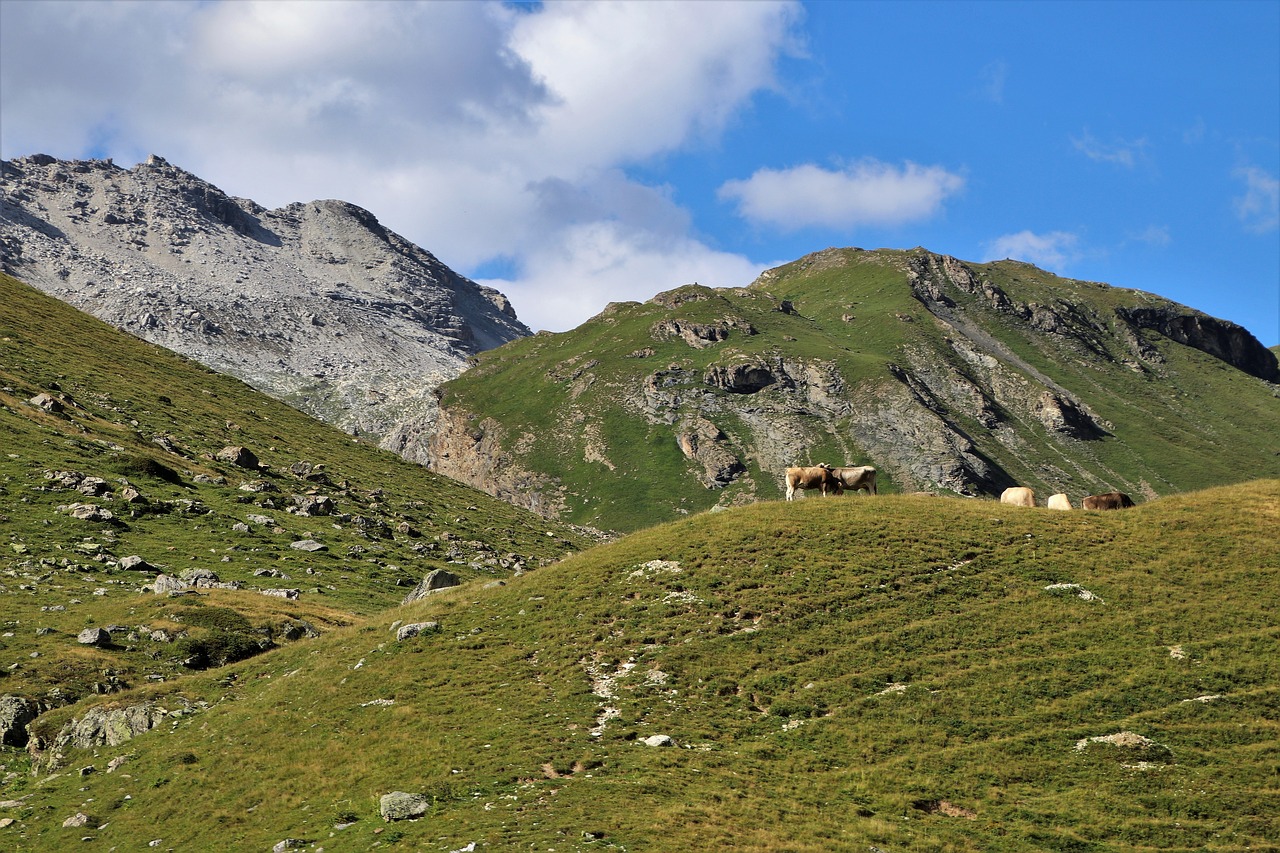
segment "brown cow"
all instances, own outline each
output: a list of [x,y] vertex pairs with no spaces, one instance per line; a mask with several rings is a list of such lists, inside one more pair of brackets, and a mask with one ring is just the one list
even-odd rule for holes
[[858,466],[856,467],[837,467],[832,469],[832,473],[840,483],[842,489],[852,491],[864,490],[869,494],[873,495],[877,494],[877,470],[872,466]]
[[1025,487],[1010,487],[1003,491],[1000,497],[1000,502],[1006,504],[1031,507],[1035,507],[1035,497],[1032,489]]
[[1117,491],[1085,497],[1082,503],[1083,510],[1114,510],[1136,506],[1131,498],[1126,494]]
[[819,488],[824,497],[829,489],[839,496],[843,490],[838,479],[834,476],[832,468],[824,463],[816,466],[806,467],[787,467],[786,472],[786,500],[792,501],[796,490]]

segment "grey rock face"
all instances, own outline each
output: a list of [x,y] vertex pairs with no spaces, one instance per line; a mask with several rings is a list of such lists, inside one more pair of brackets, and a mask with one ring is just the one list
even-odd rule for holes
[[380,813],[383,819],[388,822],[416,818],[424,816],[429,806],[429,800],[423,795],[404,792],[392,792],[382,796],[380,800]]
[[252,470],[258,470],[260,466],[259,458],[250,449],[240,446],[230,446],[222,449],[215,455],[218,460],[240,467]]
[[126,171],[107,161],[64,161],[39,154],[0,163],[0,269],[144,339],[185,354],[355,434],[375,437],[381,445],[419,462],[437,412],[434,388],[464,370],[468,356],[529,334],[502,294],[459,276],[426,251],[383,227],[372,214],[348,203],[331,200],[295,203],[271,212],[246,199],[237,199],[157,156]]
[[28,749],[37,759],[37,769],[50,770],[63,765],[68,749],[90,749],[100,746],[116,746],[150,730],[168,715],[167,710],[151,702],[145,702],[138,705],[112,709],[91,708],[81,717],[67,723],[47,748],[34,740],[28,744]]
[[164,574],[160,574],[156,578],[152,587],[156,595],[164,595],[179,592],[183,592],[191,589],[191,585],[174,577]]
[[7,746],[22,747],[26,745],[28,740],[27,726],[39,715],[39,707],[32,701],[23,697],[11,695],[0,696],[0,743]]
[[401,626],[397,629],[396,637],[397,641],[403,641],[409,639],[422,633],[432,633],[440,631],[440,627],[438,622],[430,621],[431,622],[414,623]]
[[76,640],[81,644],[85,645],[104,646],[109,645],[111,641],[111,636],[110,632],[102,628],[88,628],[81,631]]
[[427,574],[424,578],[402,601],[402,605],[406,605],[428,595],[437,590],[457,586],[461,583],[460,578],[451,572],[441,569],[436,569]]
[[144,572],[154,572],[158,570],[139,555],[131,555],[121,558],[120,563],[120,569]]

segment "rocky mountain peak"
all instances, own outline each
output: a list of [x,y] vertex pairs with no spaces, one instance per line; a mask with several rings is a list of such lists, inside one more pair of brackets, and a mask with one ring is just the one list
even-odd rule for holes
[[123,329],[233,375],[316,416],[418,460],[437,413],[433,388],[464,370],[469,356],[530,333],[502,294],[460,276],[427,251],[383,226],[371,212],[342,200],[318,200],[269,210],[248,199],[236,198],[156,154],[127,170],[108,160],[65,161],[39,154],[0,163],[0,269]]

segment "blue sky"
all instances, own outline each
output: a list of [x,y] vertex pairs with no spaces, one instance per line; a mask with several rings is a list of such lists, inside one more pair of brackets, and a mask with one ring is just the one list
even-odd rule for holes
[[60,2],[0,0],[0,155],[110,156],[126,167],[154,152],[235,194],[272,207],[321,197],[353,201],[451,266],[508,294],[521,318],[534,328],[566,330],[617,300],[641,300],[682,283],[745,286],[763,269],[829,246],[925,248],[975,262],[1013,256],[1070,277],[1147,290],[1244,325],[1268,346],[1280,343],[1280,2],[1015,3],[689,2],[494,4],[478,2]]

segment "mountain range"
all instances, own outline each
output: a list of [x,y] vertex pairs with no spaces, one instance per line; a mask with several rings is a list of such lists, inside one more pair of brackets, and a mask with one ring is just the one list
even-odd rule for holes
[[[618,303],[570,334],[522,336],[468,358],[474,366],[426,394],[442,406],[425,461],[503,497],[501,501],[350,434],[0,272],[0,846],[9,849],[441,850],[1041,851],[1258,850],[1274,847],[1277,673],[1277,394],[1274,356],[1240,328],[1145,293],[1059,278],[1021,263],[973,264],[923,251],[830,249],[769,272],[749,288],[677,287],[643,303]],[[159,239],[87,262],[27,196],[3,211],[4,263],[30,276],[63,257],[67,282],[95,283],[85,307],[112,302],[105,276],[145,269],[128,251],[158,253]],[[880,495],[780,501],[779,471],[791,461],[870,461],[880,469]],[[992,496],[1012,481],[1079,495],[1108,485],[1131,490],[1139,506],[1110,513],[1000,505]],[[397,327],[372,310],[292,328],[295,342],[414,334],[439,343],[422,319]],[[200,240],[231,254],[240,210],[291,247],[279,215],[236,200]],[[193,307],[221,332],[156,314],[177,337],[241,337]],[[261,266],[219,258],[246,288],[271,289]],[[352,258],[355,250],[315,239],[309,252]],[[81,166],[26,158],[51,176]],[[347,219],[360,213],[336,202],[315,204]],[[123,185],[122,169],[81,163]],[[503,314],[499,297],[459,285]],[[348,288],[375,290],[349,270]]]
[[437,412],[432,388],[463,371],[470,355],[529,333],[501,294],[458,275],[428,252],[383,227],[370,212],[343,201],[321,200],[268,210],[247,199],[235,198],[156,155],[128,170],[105,160],[67,161],[36,155],[0,163],[0,269],[139,337],[194,358],[354,434],[366,436],[410,459],[421,460]]
[[7,850],[91,849],[464,850],[1016,851],[1258,850],[1273,846],[1277,637],[1274,625],[1280,480],[1260,480],[1155,499],[1121,512],[1064,512],[929,495],[758,502],[654,526],[608,543],[488,497],[317,422],[237,381],[125,334],[0,274],[0,603],[0,841]]
[[659,293],[645,303],[617,303],[570,333],[530,335],[502,295],[459,276],[426,251],[382,227],[371,213],[339,200],[297,203],[272,211],[224,192],[157,156],[128,170],[107,161],[65,161],[39,154],[6,162],[0,208],[0,267],[117,327],[225,372],[340,428],[489,493],[544,515],[611,531],[627,531],[692,512],[779,497],[785,467],[818,463],[874,465],[886,490],[990,497],[1017,483],[1079,502],[1086,494],[1120,489],[1142,500],[1192,488],[1280,474],[1276,443],[1278,359],[1243,328],[1149,293],[1063,278],[1020,262],[973,263],[925,250],[826,249],[764,273],[748,287],[717,288],[694,284]]
[[693,512],[782,497],[783,471],[793,465],[873,465],[882,490],[993,497],[1014,484],[1033,487],[1042,506],[1050,494],[1065,493],[1077,509],[1088,494],[1120,490],[1140,501],[1199,487],[1280,475],[1280,401],[1276,356],[1243,328],[1145,292],[1062,278],[1021,262],[970,263],[924,250],[826,249],[765,273],[747,288],[718,288],[692,284],[659,294],[644,303],[617,303],[570,333],[526,338],[478,355],[475,366],[441,388],[442,412],[427,461],[431,467],[517,504],[578,523],[626,531]]

